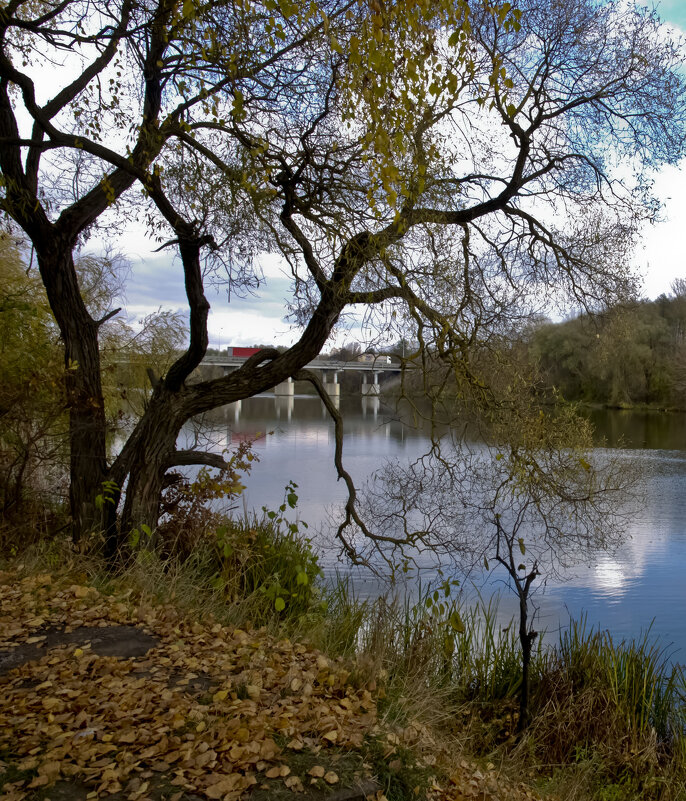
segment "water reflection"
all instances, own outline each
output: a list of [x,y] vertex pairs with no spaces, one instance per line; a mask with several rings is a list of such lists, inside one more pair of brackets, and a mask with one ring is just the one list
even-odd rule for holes
[[610,596],[614,599],[621,598],[627,590],[630,578],[626,569],[626,564],[614,558],[606,558],[601,560],[593,567],[593,582],[600,592],[608,596]]
[[[362,399],[362,415],[364,419],[369,415],[375,420],[377,419],[381,404],[380,398],[377,396],[364,396]],[[388,428],[385,426],[386,432],[388,432]]]
[[596,440],[599,445],[606,444],[611,448],[621,447],[669,450],[686,450],[686,414],[651,411],[588,409],[582,409],[581,413],[592,422],[596,436]]
[[[587,613],[589,623],[608,628],[618,637],[636,636],[649,627],[666,644],[673,643],[679,660],[686,661],[686,616],[682,612],[686,589],[683,579],[686,558],[686,416],[643,412],[588,412],[598,432],[598,442],[612,449],[622,444],[628,448],[620,453],[628,469],[639,471],[643,502],[627,521],[626,541],[616,554],[601,554],[592,564],[580,565],[566,573],[563,580],[550,579],[534,599],[539,607],[539,627],[548,629],[550,638],[569,617]],[[248,507],[276,507],[282,502],[284,487],[291,480],[298,484],[298,514],[311,525],[310,532],[326,525],[331,509],[342,503],[346,495],[333,466],[334,426],[319,398],[306,396],[276,397],[263,395],[215,411],[205,420],[208,432],[219,451],[245,439],[253,439],[259,460],[246,482]],[[410,460],[424,453],[429,442],[421,432],[403,425],[396,415],[377,397],[340,398],[340,408],[345,421],[344,461],[358,486],[389,458]],[[516,603],[498,571],[493,571],[480,586],[480,592],[502,592],[500,615],[504,624],[516,610]],[[328,574],[349,569],[326,534],[317,534],[317,544],[324,550],[322,561]],[[354,583],[361,596],[373,595],[380,590],[375,580],[359,572],[354,574]]]
[[294,396],[274,396],[275,414],[277,420],[284,418],[290,423],[295,404],[295,400]]
[[[207,414],[204,419],[207,430],[216,435],[222,431],[226,443],[241,441],[253,435],[264,443],[264,432],[273,432],[273,436],[280,441],[303,436],[315,429],[321,432],[333,432],[333,423],[322,401],[314,396],[303,395],[285,396],[259,395],[252,398],[226,405]],[[384,436],[403,442],[409,438],[423,440],[421,432],[407,428],[390,408],[384,406],[380,398],[372,396],[350,398],[333,398],[336,407],[340,409],[344,417],[346,438]],[[294,429],[287,424],[295,422]]]

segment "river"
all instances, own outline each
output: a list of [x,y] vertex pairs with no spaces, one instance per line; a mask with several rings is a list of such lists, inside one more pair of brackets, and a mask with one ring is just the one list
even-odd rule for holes
[[[537,627],[552,636],[573,617],[587,616],[588,623],[609,629],[617,639],[637,637],[649,629],[674,661],[686,661],[686,415],[653,412],[595,411],[588,413],[605,448],[622,447],[622,459],[639,472],[643,503],[627,525],[625,544],[614,555],[600,554],[592,564],[577,566],[561,580],[551,580],[533,596],[538,610]],[[203,431],[218,451],[251,437],[254,449],[259,459],[245,481],[247,488],[242,501],[246,509],[277,508],[283,500],[285,484],[293,480],[298,486],[297,516],[307,522],[326,574],[349,574],[359,597],[375,596],[382,590],[377,578],[351,569],[331,545],[327,525],[330,513],[345,500],[345,487],[337,480],[333,463],[334,427],[318,398],[303,396],[277,398],[264,395],[217,410],[205,420]],[[345,422],[344,459],[357,485],[389,458],[408,460],[425,452],[427,440],[423,434],[402,424],[375,398],[342,398],[340,403]],[[482,592],[500,592],[499,615],[504,623],[515,612],[515,602],[498,570],[493,570]],[[471,584],[464,592],[475,593]]]

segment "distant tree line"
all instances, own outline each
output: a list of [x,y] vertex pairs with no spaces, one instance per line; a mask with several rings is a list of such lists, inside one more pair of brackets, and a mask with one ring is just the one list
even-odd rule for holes
[[662,295],[653,301],[645,300],[615,306],[599,315],[582,315],[557,324],[549,322],[537,325],[527,335],[529,354],[539,366],[548,385],[556,388],[565,399],[621,406],[648,404],[669,407],[686,408],[686,278],[673,281],[671,293]]

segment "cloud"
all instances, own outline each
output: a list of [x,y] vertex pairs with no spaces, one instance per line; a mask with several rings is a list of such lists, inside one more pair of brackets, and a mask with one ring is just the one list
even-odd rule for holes
[[292,344],[300,331],[284,319],[287,309],[287,301],[291,293],[291,279],[282,274],[277,273],[266,278],[259,288],[258,294],[239,298],[234,296],[228,301],[226,290],[218,290],[208,289],[206,294],[211,305],[209,322],[210,346],[216,347],[219,342],[223,348],[229,345],[279,344],[286,345]]
[[683,244],[683,221],[686,217],[686,193],[684,189],[684,169],[686,162],[678,166],[669,166],[662,169],[656,178],[655,193],[664,203],[661,222],[645,229],[641,244],[637,250],[635,262],[644,277],[644,295],[653,299],[662,293],[670,292],[670,283],[677,277],[686,277],[686,260]]
[[152,311],[159,307],[174,309],[187,307],[183,277],[183,273],[178,264],[175,264],[171,254],[164,251],[158,254],[153,253],[148,256],[135,258],[129,255],[131,266],[131,272],[126,288],[126,299],[137,306],[149,307]]
[[[265,260],[265,277],[255,295],[240,297],[233,294],[229,297],[226,287],[206,285],[206,295],[211,307],[208,326],[211,347],[234,345],[273,344],[292,344],[298,331],[285,320],[287,301],[291,293],[291,280],[275,258],[270,257]],[[135,242],[127,235],[119,246],[128,255],[130,273],[126,283],[124,303],[126,311],[133,322],[161,308],[188,314],[182,267],[171,249],[155,254],[150,243]],[[134,254],[124,249],[127,244],[135,244]]]

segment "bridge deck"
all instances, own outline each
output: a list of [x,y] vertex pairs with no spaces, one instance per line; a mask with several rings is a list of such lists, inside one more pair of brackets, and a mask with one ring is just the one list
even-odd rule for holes
[[[326,360],[314,360],[305,366],[309,369],[316,369],[336,371],[343,371],[348,370],[353,371],[384,372],[401,372],[400,365],[365,362]],[[201,361],[201,365],[227,367],[238,367],[244,363],[247,359],[242,357],[207,357]]]

